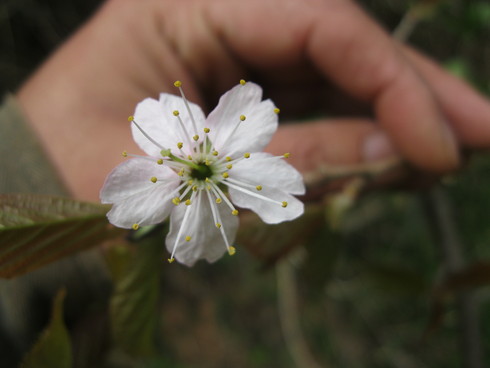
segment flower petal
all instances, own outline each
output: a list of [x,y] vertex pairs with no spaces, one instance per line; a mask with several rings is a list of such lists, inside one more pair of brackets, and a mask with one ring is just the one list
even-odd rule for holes
[[[205,192],[199,192],[192,206],[190,216],[176,250],[174,256],[177,261],[191,267],[198,259],[205,259],[211,263],[219,259],[227,250],[226,245],[220,231],[214,224],[210,205],[206,197]],[[184,215],[186,208],[185,204],[181,204],[172,211],[170,218],[170,230],[166,239],[166,247],[171,254],[174,249],[175,243]],[[238,217],[231,215],[228,206],[221,204],[217,206],[220,215],[223,229],[230,244],[234,241],[238,227]],[[185,236],[191,236],[190,242],[185,240]]]
[[277,188],[290,194],[301,195],[305,193],[305,188],[302,175],[292,166],[286,162],[284,158],[271,155],[272,154],[261,152],[251,153],[250,158],[238,161],[229,172],[231,178],[239,180],[252,185],[260,185],[266,188]]
[[229,188],[229,193],[233,203],[239,207],[251,209],[252,211],[256,212],[263,221],[269,224],[276,224],[285,221],[293,220],[303,214],[304,210],[304,206],[302,202],[293,196],[281,190],[270,188],[263,188],[263,190],[258,193],[263,196],[279,202],[287,201],[287,207],[282,207],[281,204],[271,202],[252,196],[233,188]]
[[[161,93],[159,101],[148,98],[139,103],[136,108],[134,116],[135,122],[155,141],[165,149],[171,149],[174,154],[180,152],[176,146],[178,142],[184,143],[184,152],[190,153],[187,142],[192,141],[192,137],[196,134],[203,135],[202,131],[205,118],[204,114],[199,106],[193,103],[189,102],[188,103],[196,124],[197,132],[194,130],[192,121],[182,98],[171,94]],[[159,156],[162,148],[158,147],[153,143],[139,130],[135,124],[131,124],[132,131],[134,140],[139,146],[143,150],[149,155],[154,156]],[[178,118],[172,112],[176,110],[179,111],[179,115],[187,131],[187,135],[182,128]]]
[[[274,111],[275,105],[269,100],[261,101],[262,97],[262,89],[254,83],[249,82],[244,85],[237,85],[221,97],[217,106],[208,116],[206,123],[211,130],[210,137],[217,151],[232,157],[248,152],[262,151],[265,146],[269,143],[278,125],[278,116]],[[240,116],[245,115],[246,120],[240,123]],[[240,124],[239,128],[232,134],[237,124]]]
[[[114,205],[107,215],[110,222],[119,227],[130,228],[136,223],[142,226],[154,224],[161,222],[168,216],[172,208],[171,198],[175,195],[174,191],[180,183],[180,178],[169,168],[146,159],[136,158],[125,161],[114,169],[109,175],[101,192],[101,203],[113,203]],[[149,180],[154,176],[159,179],[155,184]]]
[[160,182],[178,182],[180,179],[176,173],[165,165],[159,165],[150,159],[140,158],[132,158],[123,162],[113,169],[107,177],[100,194],[101,203],[115,203],[123,200],[135,194],[154,188],[156,184],[149,181],[153,177],[157,177]]

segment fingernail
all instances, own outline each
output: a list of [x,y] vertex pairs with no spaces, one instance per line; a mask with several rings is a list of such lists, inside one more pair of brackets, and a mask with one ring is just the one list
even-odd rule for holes
[[396,151],[390,139],[384,132],[380,131],[376,131],[369,134],[364,140],[361,153],[363,160],[367,162],[374,161],[390,157],[396,155]]

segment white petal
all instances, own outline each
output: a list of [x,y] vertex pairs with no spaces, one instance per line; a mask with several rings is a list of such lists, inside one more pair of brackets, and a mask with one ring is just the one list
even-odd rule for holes
[[[185,227],[174,256],[176,260],[188,266],[192,266],[198,259],[205,259],[211,263],[222,257],[227,250],[226,245],[219,229],[215,226],[210,206],[205,193],[202,192],[198,194],[199,199],[195,199],[188,223]],[[166,239],[166,246],[169,252],[172,253],[178,232],[179,232],[186,208],[185,204],[181,204],[172,211],[170,218],[170,230]],[[223,228],[230,244],[234,241],[238,227],[238,217],[231,215],[229,208],[224,204],[217,205],[220,214]],[[185,236],[191,236],[191,241],[185,241]]]
[[251,153],[250,158],[242,160],[233,165],[233,167],[229,172],[231,178],[239,180],[252,185],[260,185],[266,188],[276,188],[288,193],[296,195],[301,195],[305,193],[305,188],[302,175],[292,166],[287,163],[286,159],[262,152]]
[[252,211],[256,212],[263,221],[269,224],[276,224],[285,221],[293,220],[303,214],[304,210],[304,206],[303,203],[291,195],[278,189],[264,188],[259,194],[279,202],[285,201],[288,203],[287,207],[282,207],[281,204],[276,203],[272,203],[263,199],[257,198],[242,192],[233,188],[229,188],[229,193],[233,203],[239,207],[251,209]]
[[[211,130],[210,135],[212,141],[217,151],[232,157],[248,152],[262,151],[265,146],[269,143],[278,126],[278,116],[274,111],[275,105],[269,100],[261,101],[262,97],[262,89],[257,85],[248,81],[245,85],[238,85],[233,88],[222,96],[217,106],[210,114],[207,119],[206,123]],[[245,115],[246,120],[242,122],[236,131],[230,138],[230,135],[240,120],[240,115]]]
[[179,176],[172,170],[166,166],[158,164],[150,159],[138,158],[127,159],[127,160],[115,167],[107,177],[100,194],[101,203],[115,203],[133,195],[154,188],[156,184],[150,181],[151,177],[156,177],[164,182],[170,182],[179,181]]
[[[204,126],[205,117],[200,107],[194,103],[188,102],[190,108],[193,116],[196,123],[198,132],[195,132],[193,125],[182,98],[171,94],[161,94],[159,101],[149,98],[145,99],[137,105],[134,116],[135,121],[153,140],[166,149],[171,149],[174,154],[179,152],[176,146],[178,142],[184,143],[184,149],[187,154],[189,148],[187,143],[196,133],[203,136],[202,130]],[[144,136],[134,124],[131,125],[134,140],[139,146],[143,150],[149,155],[158,156],[162,148],[158,147]],[[188,137],[184,132],[178,119],[173,113],[174,110],[179,110],[179,115],[187,131]]]
[[[136,223],[142,226],[160,223],[168,216],[172,208],[171,198],[175,196],[174,189],[180,184],[180,179],[173,171],[166,167],[141,158],[128,160],[116,167],[109,175],[101,192],[101,203],[113,203],[113,207],[107,215],[110,222],[118,227],[129,228]],[[155,184],[149,180],[153,175],[159,179]]]

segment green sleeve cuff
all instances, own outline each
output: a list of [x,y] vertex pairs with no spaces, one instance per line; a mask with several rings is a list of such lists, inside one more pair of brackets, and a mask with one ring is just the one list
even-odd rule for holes
[[13,95],[7,95],[0,107],[0,193],[35,193],[57,195],[67,195],[68,191],[63,184],[45,152],[22,112]]

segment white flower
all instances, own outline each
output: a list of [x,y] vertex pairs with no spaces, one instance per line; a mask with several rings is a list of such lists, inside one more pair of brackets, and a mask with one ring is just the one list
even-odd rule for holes
[[270,100],[262,101],[262,91],[259,85],[243,81],[222,96],[217,107],[206,118],[198,106],[186,100],[180,82],[174,82],[182,97],[161,93],[159,101],[148,98],[137,105],[134,117],[130,117],[134,140],[149,156],[122,154],[133,157],[116,167],[109,175],[101,191],[101,202],[114,204],[108,215],[109,222],[119,227],[136,229],[141,226],[160,223],[170,215],[170,230],[166,239],[166,247],[171,254],[169,261],[176,260],[190,266],[202,258],[214,263],[227,249],[230,255],[236,252],[232,245],[238,228],[238,211],[235,206],[254,210],[266,223],[275,224],[296,218],[304,212],[304,204],[293,196],[304,194],[305,190],[301,174],[283,159],[290,155],[276,156],[261,152],[269,142],[278,125],[278,110]]

